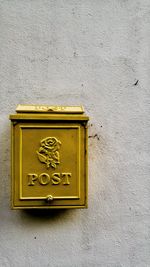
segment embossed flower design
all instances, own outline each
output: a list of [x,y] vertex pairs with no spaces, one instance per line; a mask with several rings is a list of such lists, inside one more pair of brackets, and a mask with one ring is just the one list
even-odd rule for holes
[[47,168],[47,170],[50,166],[55,169],[58,163],[59,165],[60,161],[60,156],[59,151],[61,144],[61,143],[57,138],[53,137],[48,137],[40,141],[40,147],[38,151],[36,151],[38,158],[42,163],[46,164]]

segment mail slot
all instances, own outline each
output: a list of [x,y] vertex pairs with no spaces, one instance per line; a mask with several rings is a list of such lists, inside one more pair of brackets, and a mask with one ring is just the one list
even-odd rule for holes
[[64,106],[32,105],[18,105],[16,109],[16,114],[10,116],[12,128],[11,138],[12,138],[12,209],[61,208],[87,208],[87,123],[89,118],[84,113],[83,107],[79,106]]

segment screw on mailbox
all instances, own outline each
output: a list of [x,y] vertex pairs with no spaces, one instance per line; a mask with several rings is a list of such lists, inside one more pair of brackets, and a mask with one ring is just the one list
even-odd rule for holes
[[49,204],[52,200],[53,202],[53,198],[54,199],[52,195],[48,195],[46,198],[46,200]]

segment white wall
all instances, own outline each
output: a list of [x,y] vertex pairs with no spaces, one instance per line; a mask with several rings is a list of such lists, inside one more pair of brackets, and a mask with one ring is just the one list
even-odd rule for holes
[[[0,165],[0,267],[44,267],[48,266],[57,267],[150,267],[150,149],[149,145],[150,127],[149,113],[150,99],[150,0],[4,0],[0,0]],[[8,119],[9,114],[15,112],[16,105],[20,103],[25,104],[83,104],[90,118],[89,135],[94,135],[89,140],[89,208],[85,210],[71,210],[36,212],[14,211],[10,210],[10,123]]]

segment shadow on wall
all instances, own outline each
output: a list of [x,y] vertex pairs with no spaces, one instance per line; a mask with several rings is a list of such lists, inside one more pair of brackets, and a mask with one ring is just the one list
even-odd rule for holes
[[44,210],[40,209],[34,210],[30,209],[28,210],[19,210],[15,211],[17,212],[19,217],[19,221],[22,222],[23,225],[28,225],[33,226],[37,229],[43,225],[43,227],[46,225],[52,226],[57,225],[69,223],[71,222],[72,223],[77,216],[77,213],[78,211],[74,209],[64,209]]
[[47,209],[43,210],[45,209],[40,209],[32,210],[34,209],[29,209],[27,210],[21,210],[22,216],[28,217],[28,219],[32,219],[33,221],[34,217],[36,219],[44,220],[48,219],[52,219],[52,220],[60,218],[60,216],[64,216],[64,214],[67,215],[71,213],[71,210],[67,209],[52,209],[54,210]]

